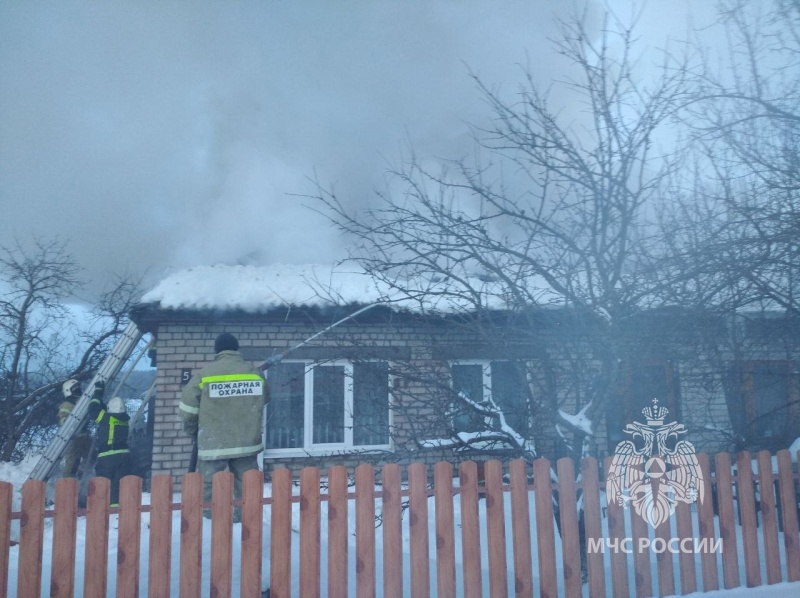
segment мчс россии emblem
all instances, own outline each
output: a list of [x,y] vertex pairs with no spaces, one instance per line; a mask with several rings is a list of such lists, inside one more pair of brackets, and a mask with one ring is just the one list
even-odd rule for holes
[[687,432],[682,423],[663,421],[669,409],[658,406],[658,400],[653,398],[653,406],[642,409],[647,423],[634,422],[627,425],[624,431],[632,436],[632,440],[624,440],[617,445],[608,474],[606,488],[608,504],[616,503],[626,507],[631,503],[636,513],[655,528],[668,519],[674,512],[678,502],[691,503],[698,499],[702,502],[704,497],[703,479],[693,445],[678,438]]

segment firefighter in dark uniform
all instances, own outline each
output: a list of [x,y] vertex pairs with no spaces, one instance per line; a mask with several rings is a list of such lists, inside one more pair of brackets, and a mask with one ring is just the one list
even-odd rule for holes
[[101,399],[103,384],[101,388],[99,392],[95,392],[88,408],[88,416],[97,423],[96,445],[97,449],[97,459],[95,465],[95,475],[110,479],[110,506],[118,506],[120,482],[123,477],[134,474],[131,455],[128,445],[129,417],[124,400],[119,397],[113,397],[106,406]]
[[191,436],[196,436],[197,450],[197,469],[204,477],[204,499],[208,501],[211,497],[213,475],[228,468],[234,475],[234,491],[236,499],[241,498],[243,473],[258,468],[257,455],[263,450],[262,431],[262,414],[269,397],[266,381],[260,371],[242,358],[237,339],[229,333],[222,333],[215,339],[215,360],[195,373],[183,389],[179,406],[185,431]]

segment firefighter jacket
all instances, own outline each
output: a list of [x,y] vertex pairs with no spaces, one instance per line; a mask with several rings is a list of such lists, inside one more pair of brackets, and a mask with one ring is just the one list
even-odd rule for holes
[[108,413],[103,403],[97,412],[93,399],[89,409],[89,414],[98,424],[96,437],[97,459],[123,453],[129,453],[128,441],[130,416],[126,413]]
[[76,398],[70,397],[60,403],[57,418],[58,416],[58,426],[62,428],[67,419],[74,409],[76,402]]
[[[67,397],[59,406],[58,415],[57,415],[59,427],[62,427],[74,409],[79,398],[80,397]],[[88,437],[88,433],[84,425],[79,428],[74,437]]]
[[216,354],[214,361],[195,373],[183,389],[179,406],[184,423],[184,429],[188,434],[197,436],[198,460],[221,460],[248,456],[260,453],[263,448],[262,434],[263,408],[270,398],[265,379],[257,369],[243,359],[239,351],[226,351]]

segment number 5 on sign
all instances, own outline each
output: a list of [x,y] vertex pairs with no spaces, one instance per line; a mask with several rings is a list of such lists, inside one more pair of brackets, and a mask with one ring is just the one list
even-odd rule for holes
[[192,372],[192,370],[188,368],[182,368],[181,371],[181,385],[184,386],[188,383],[191,378]]

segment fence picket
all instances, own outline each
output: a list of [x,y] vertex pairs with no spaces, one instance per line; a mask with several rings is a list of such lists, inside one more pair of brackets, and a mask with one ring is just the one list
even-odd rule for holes
[[589,591],[590,598],[605,598],[606,593],[605,586],[605,572],[603,552],[589,550],[593,543],[602,542],[605,538],[602,532],[601,517],[599,495],[598,466],[597,460],[591,456],[583,459],[581,464],[582,480],[582,492],[584,508],[585,536],[587,556],[587,567]]
[[304,467],[300,473],[300,595],[306,598],[319,598],[321,590],[320,581],[321,562],[320,551],[320,471],[313,467]]
[[797,499],[795,492],[795,484],[792,466],[791,456],[788,450],[782,450],[777,453],[778,459],[780,496],[788,579],[790,581],[800,581],[800,539],[798,530]]
[[429,548],[427,494],[427,469],[425,463],[414,463],[408,466],[409,506],[409,537],[411,577],[411,598],[426,598],[430,596],[430,581]]
[[[659,596],[669,596],[675,594],[675,585],[673,557],[669,550],[656,551],[656,557],[658,577]],[[655,537],[662,540],[665,547],[672,537],[671,522],[668,518],[655,528]],[[639,518],[637,514],[633,513],[633,518]]]
[[62,478],[55,483],[55,495],[52,546],[52,562],[50,584],[50,596],[54,598],[70,598],[74,597],[76,551],[77,515],[79,488],[77,478]]
[[[703,483],[703,490],[702,500],[698,498],[697,506],[698,522],[698,531],[701,541],[705,541],[709,545],[714,545],[716,538],[714,523],[715,519],[713,501],[713,482],[711,474],[709,456],[700,452],[697,456]],[[702,590],[706,592],[719,589],[719,579],[716,554],[710,550],[701,551]]]
[[270,517],[271,529],[270,564],[270,598],[289,598],[291,589],[292,491],[292,471],[287,468],[279,468],[272,471],[272,501]]
[[775,485],[773,474],[772,460],[769,451],[762,451],[757,454],[758,471],[759,501],[762,523],[762,536],[764,548],[764,557],[766,565],[767,582],[772,585],[782,580],[778,536],[777,515],[775,493]]
[[383,538],[383,582],[384,596],[403,596],[402,519],[401,482],[401,470],[398,464],[387,464],[382,467],[382,516]]
[[434,465],[435,526],[436,534],[437,597],[455,598],[456,592],[455,559],[455,538],[453,492],[453,465],[448,462],[439,462]]
[[746,585],[750,588],[761,584],[760,565],[761,559],[759,554],[754,487],[750,452],[744,451],[737,454],[737,499],[742,529],[742,539],[744,555]]
[[501,461],[496,460],[490,460],[484,463],[487,541],[489,573],[490,597],[508,596],[507,565],[504,507],[504,498]]
[[245,472],[242,480],[241,535],[241,560],[240,593],[241,598],[261,598],[262,564],[263,517],[264,507],[263,502],[264,480],[263,474],[260,470],[256,469]]
[[562,544],[562,554],[565,598],[578,598],[582,596],[581,553],[579,524],[576,495],[574,463],[571,458],[562,458],[557,461],[557,473],[559,481],[559,510],[560,532]]
[[180,586],[179,590],[181,598],[201,598],[202,563],[203,477],[199,472],[193,472],[183,475],[182,482],[181,521],[180,546],[180,562],[179,567]]
[[0,592],[0,598],[7,598],[8,594],[9,578],[9,566],[11,542],[11,518],[13,499],[13,486],[10,482],[0,481]]
[[[688,594],[696,592],[697,588],[697,581],[694,555],[689,551],[680,550],[679,558],[680,586],[682,594]],[[691,509],[691,505],[685,502],[679,501],[676,507],[676,528],[677,537],[682,540],[694,538],[693,531]]]
[[549,460],[540,457],[533,462],[534,478],[536,531],[538,552],[540,596],[544,598],[555,598],[557,594],[557,577],[554,532],[554,522],[552,496],[551,470]]
[[39,596],[41,592],[44,520],[44,512],[46,487],[45,482],[30,480],[23,485],[22,492],[18,570],[18,581],[17,592],[18,596]]
[[172,503],[173,481],[172,476],[167,474],[153,476],[151,480],[151,496],[149,538],[148,580],[148,597],[153,598],[169,598],[171,594]]
[[343,466],[334,466],[328,472],[328,575],[327,594],[328,598],[346,598],[348,589],[348,478],[347,469]]
[[358,598],[368,598],[376,596],[375,541],[375,481],[374,468],[366,463],[356,467],[355,474],[356,495],[355,499],[356,515],[356,594]]
[[[529,487],[527,462],[513,459],[509,464],[509,486],[503,486],[503,464],[496,459],[483,463],[487,539],[480,544],[479,469],[475,462],[459,463],[460,486],[454,490],[452,463],[440,462],[433,466],[433,491],[428,490],[428,468],[423,462],[408,465],[408,497],[411,597],[428,597],[431,593],[428,500],[434,496],[437,596],[474,598],[482,595],[481,551],[488,552],[489,596],[508,596],[509,566],[505,535],[512,533],[514,596],[556,598],[558,586],[553,491],[557,490],[565,597],[581,597],[581,548],[586,547],[589,598],[606,598],[604,552],[608,552],[614,596],[629,596],[629,576],[634,573],[637,598],[653,594],[649,560],[655,553],[659,595],[673,595],[678,578],[682,595],[698,590],[695,556],[686,551],[683,541],[699,534],[703,592],[718,587],[712,479],[718,500],[723,575],[725,588],[740,586],[738,555],[742,552],[747,586],[782,582],[782,558],[778,530],[784,534],[784,555],[789,582],[800,581],[800,552],[795,487],[798,479],[788,450],[777,454],[778,472],[776,479],[771,455],[764,450],[757,455],[757,473],[748,452],[738,453],[735,495],[729,454],[715,455],[716,479],[711,478],[709,456],[698,454],[704,497],[697,504],[698,529],[694,531],[690,504],[676,504],[674,532],[670,518],[657,527],[654,535],[665,550],[639,552],[640,540],[650,535],[646,520],[632,513],[630,537],[626,537],[622,506],[608,505],[608,541],[602,535],[597,460],[588,457],[581,462],[584,526],[579,525],[574,467],[568,458],[557,462],[559,484],[554,488],[550,463],[545,458],[533,461],[534,485]],[[261,471],[248,472],[243,480],[240,596],[255,598],[261,595],[264,503],[271,503],[270,595],[274,598],[289,597],[291,589],[292,504],[300,502],[300,549],[299,596],[321,596],[321,501],[327,499],[328,576],[327,597],[348,596],[349,502],[354,495],[355,527],[356,597],[375,597],[377,590],[375,507],[375,468],[367,464],[355,467],[355,494],[348,494],[348,469],[339,465],[328,470],[328,496],[320,496],[320,470],[309,466],[300,472],[300,497],[292,497],[292,471],[283,468],[272,472],[272,497],[264,499]],[[13,485],[0,481],[0,598],[8,595],[10,522],[20,519],[16,595],[42,595],[45,517],[53,516],[49,596],[72,597],[77,591],[75,578],[78,484],[67,478],[56,483],[54,510],[45,512],[45,482],[29,481],[23,486],[21,512],[12,514]],[[233,562],[233,474],[222,472],[214,475],[212,504],[203,505],[203,476],[195,473],[184,475],[180,512],[180,596],[201,596],[204,507],[211,513],[210,592],[212,596],[232,596]],[[116,597],[139,596],[142,517],[142,480],[129,476],[121,481],[116,554]],[[82,597],[104,596],[108,593],[110,485],[106,478],[89,480]],[[172,476],[162,475],[151,480],[148,596],[169,597],[172,553]],[[401,467],[393,463],[382,469],[383,595],[403,595]],[[454,496],[459,493],[463,569],[460,581],[456,574]],[[539,592],[533,592],[532,549],[538,549]],[[534,492],[536,537],[532,540],[529,503]],[[755,482],[759,488],[760,523],[757,516]],[[625,556],[633,546],[633,572]],[[510,521],[506,521],[505,502],[510,500]],[[682,550],[676,557],[672,546],[676,539]],[[736,507],[742,520],[737,530]],[[763,560],[766,578],[759,571]]]
[[[616,548],[611,549],[610,553],[612,585],[614,596],[629,596],[628,569],[627,558],[625,553],[620,547],[626,536],[623,506],[611,501],[607,506],[607,515],[609,539],[614,540]],[[607,457],[604,461],[604,470],[606,480],[611,463],[611,457]]]
[[117,572],[116,597],[129,597],[136,598],[139,594],[139,580],[141,529],[142,479],[133,475],[122,478],[120,485],[118,531]]
[[514,588],[515,596],[533,598],[533,586],[529,497],[527,463],[521,459],[514,459],[509,464],[509,475],[511,488],[512,538],[514,565]]
[[13,497],[13,486],[10,482],[0,481],[0,598],[7,598],[8,593],[9,577],[10,542],[11,528],[11,517]]
[[461,507],[462,567],[464,598],[480,598],[482,594],[482,584],[480,542],[479,510],[478,495],[478,471],[477,464],[471,460],[459,464],[459,484]]
[[715,456],[717,494],[719,518],[720,537],[722,541],[723,580],[726,589],[739,586],[738,552],[736,544],[735,523],[735,517],[733,505],[731,465],[731,461],[728,453],[720,453]]
[[212,478],[212,503],[211,542],[210,581],[211,595],[223,598],[230,598],[232,591],[232,527],[233,505],[233,489],[234,475],[228,471],[222,471],[214,474]]
[[637,598],[645,598],[653,595],[653,584],[651,568],[651,552],[648,550],[639,550],[641,539],[649,539],[649,531],[650,527],[644,518],[632,513],[631,518],[631,535],[634,543],[633,554],[634,576],[634,584],[635,594]]
[[88,598],[104,598],[107,594],[108,549],[110,482],[106,478],[97,477],[89,480],[87,496],[86,537],[84,573],[84,596]]

